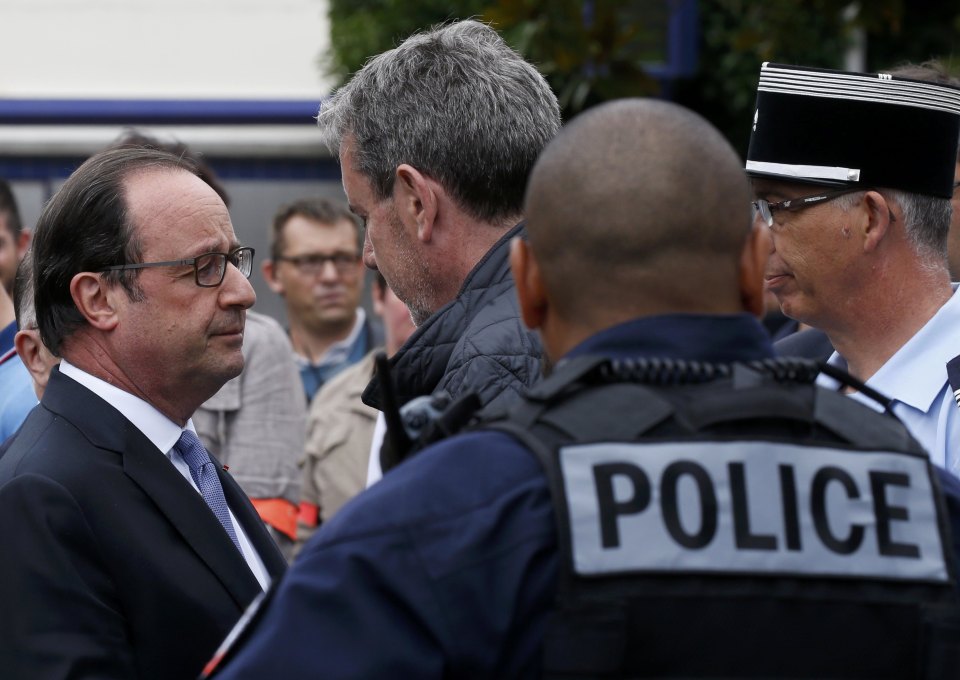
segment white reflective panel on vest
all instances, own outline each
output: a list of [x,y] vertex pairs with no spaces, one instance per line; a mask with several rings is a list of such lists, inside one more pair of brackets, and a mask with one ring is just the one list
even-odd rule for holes
[[753,441],[733,442],[610,443],[564,447],[559,452],[569,514],[575,571],[584,575],[636,571],[680,571],[861,576],[945,582],[948,576],[927,464],[924,459],[886,452],[863,452]]

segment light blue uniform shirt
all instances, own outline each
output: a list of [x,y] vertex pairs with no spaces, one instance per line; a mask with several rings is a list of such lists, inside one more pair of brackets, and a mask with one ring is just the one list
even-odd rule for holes
[[18,356],[14,356],[7,361],[0,365],[0,443],[16,432],[29,413],[38,402],[33,388],[32,377]]
[[38,402],[33,387],[32,377],[14,350],[14,338],[17,331],[16,321],[12,321],[6,327],[0,328],[0,443],[16,432],[28,414]]
[[[928,451],[933,462],[960,478],[960,410],[948,382],[946,364],[960,353],[960,294],[956,282],[953,286],[954,294],[921,329],[892,356],[865,384],[893,399],[893,410],[914,436]],[[851,393],[851,397],[878,410],[883,410],[878,404],[860,393]],[[821,374],[817,381],[820,385],[835,389],[839,386],[833,379]],[[845,369],[845,361],[835,351],[827,362]]]

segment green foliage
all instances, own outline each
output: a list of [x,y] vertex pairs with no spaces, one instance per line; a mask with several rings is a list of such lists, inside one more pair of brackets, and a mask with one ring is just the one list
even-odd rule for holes
[[433,25],[454,19],[464,19],[480,15],[490,0],[459,0],[455,2],[436,0],[329,0],[329,12],[331,31],[331,51],[321,58],[321,64],[327,74],[336,77],[342,83],[371,57],[394,47],[416,31],[427,29]]
[[677,86],[676,99],[705,116],[721,129],[741,152],[745,151],[749,135],[760,64],[766,61],[830,68],[838,68],[849,45],[852,25],[843,18],[843,11],[850,0],[799,0],[792,2],[759,2],[747,0],[708,0],[700,6],[701,38],[700,67],[697,76]]
[[901,0],[791,0],[761,2],[757,0],[705,0],[700,3],[701,46],[698,75],[676,86],[675,100],[701,113],[722,130],[741,153],[746,153],[760,64],[767,61],[837,69],[845,67],[845,56],[856,31],[862,32],[866,45],[866,70],[873,72],[886,70],[906,61],[920,62],[939,57],[955,74],[960,61],[952,57],[960,39],[960,7],[953,3],[910,3],[909,7]]
[[[371,56],[393,47],[414,32],[448,20],[474,17],[491,23],[513,47],[541,69],[557,94],[566,117],[601,101],[628,96],[661,95],[660,84],[643,70],[663,40],[665,15],[672,0],[330,0],[331,52],[324,59],[326,70],[342,82]],[[743,154],[746,150],[760,64],[767,61],[840,69],[857,29],[867,38],[867,70],[883,70],[908,60],[918,62],[939,56],[955,74],[960,70],[960,57],[952,57],[960,40],[960,7],[955,3],[907,3],[901,0],[701,0],[698,4],[700,31],[699,69],[695,77],[668,84],[668,96],[709,118]]]
[[953,2],[935,3],[912,3],[892,22],[886,23],[878,22],[872,27],[868,48],[868,67],[872,70],[884,70],[908,61],[917,63],[936,58],[943,62],[953,75],[960,75],[960,4]]
[[557,95],[561,108],[569,116],[595,103],[617,98],[659,94],[659,83],[647,75],[643,64],[659,58],[655,46],[660,39],[667,19],[667,7],[665,2],[618,2],[611,0],[497,0],[482,16],[496,26],[506,40],[544,73]]
[[[490,23],[501,32],[507,42],[540,68],[557,94],[565,114],[569,115],[597,102],[620,97],[649,95],[659,93],[658,83],[644,72],[643,63],[650,58],[649,45],[657,36],[650,36],[649,7],[660,8],[661,15],[667,11],[664,2],[633,3],[602,0],[585,3],[581,0],[462,0],[458,2],[383,0],[331,0],[330,7],[332,32],[331,51],[325,60],[326,71],[343,81],[370,57],[393,47],[414,32],[448,20],[472,17]],[[585,5],[593,11],[584,16]]]

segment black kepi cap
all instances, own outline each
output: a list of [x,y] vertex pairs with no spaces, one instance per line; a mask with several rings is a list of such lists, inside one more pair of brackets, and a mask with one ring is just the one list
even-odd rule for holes
[[933,196],[951,198],[960,137],[960,88],[892,76],[888,74],[867,74],[764,63],[761,68],[753,126],[745,169],[750,177],[767,177],[814,184],[893,189]]

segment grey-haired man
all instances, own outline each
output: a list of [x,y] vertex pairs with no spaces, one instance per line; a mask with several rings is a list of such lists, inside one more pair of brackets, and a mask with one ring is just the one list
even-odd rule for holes
[[[475,391],[483,404],[508,402],[540,376],[540,342],[521,323],[508,263],[508,244],[513,237],[523,235],[522,202],[526,179],[540,151],[561,127],[558,103],[542,75],[510,48],[492,28],[474,21],[463,21],[411,36],[399,46],[372,59],[322,106],[317,122],[339,154],[344,186],[352,210],[366,222],[364,262],[381,272],[393,291],[408,307],[418,330],[390,361],[401,405],[421,396],[443,393],[454,399]],[[366,404],[382,409],[382,385],[376,376],[363,395]]]

